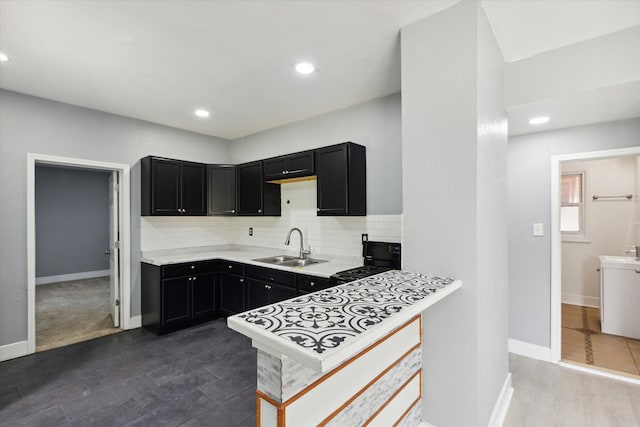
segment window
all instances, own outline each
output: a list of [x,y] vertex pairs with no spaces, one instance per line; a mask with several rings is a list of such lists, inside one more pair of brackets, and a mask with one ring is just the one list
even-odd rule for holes
[[560,223],[562,233],[573,234],[580,234],[584,233],[584,173],[572,173],[568,174],[563,174],[561,178],[561,214]]

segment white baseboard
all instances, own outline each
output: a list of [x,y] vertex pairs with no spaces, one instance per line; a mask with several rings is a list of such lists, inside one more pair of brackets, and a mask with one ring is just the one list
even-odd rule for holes
[[136,315],[138,316],[134,316],[130,317],[129,324],[129,329],[131,329],[140,328],[142,325],[142,319],[141,315]]
[[491,427],[501,427],[503,424],[510,405],[511,400],[514,390],[511,384],[511,373],[508,373],[491,415],[488,426]]
[[566,293],[562,293],[561,301],[565,304],[576,305],[596,308],[600,308],[600,301],[599,297],[591,297],[582,295]]
[[598,368],[580,364],[575,364],[570,362],[566,362],[560,361],[559,366],[595,375],[629,383],[637,385],[640,385],[640,379],[622,374],[619,374]]
[[508,339],[508,348],[509,352],[527,357],[534,359],[543,361],[547,362],[551,362],[551,350],[550,348],[537,345],[513,339]]
[[19,341],[11,344],[0,346],[0,362],[24,356],[28,354],[28,350],[27,341]]
[[106,270],[90,271],[84,272],[67,274],[61,275],[36,277],[36,285],[61,282],[75,280],[79,280],[99,277],[110,276],[110,270],[108,269]]

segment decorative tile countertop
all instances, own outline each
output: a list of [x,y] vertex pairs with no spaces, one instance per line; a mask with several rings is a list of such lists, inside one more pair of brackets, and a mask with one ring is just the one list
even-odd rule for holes
[[229,327],[251,338],[254,346],[276,356],[284,354],[320,372],[326,372],[361,351],[424,310],[461,287],[461,281],[452,279],[403,271],[389,271],[343,285],[256,309],[229,317],[227,321]]

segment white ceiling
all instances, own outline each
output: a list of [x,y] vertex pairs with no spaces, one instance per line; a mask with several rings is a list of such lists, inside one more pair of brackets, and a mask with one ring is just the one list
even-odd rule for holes
[[[400,91],[399,28],[451,6],[459,0],[402,0],[388,1],[338,0],[152,1],[32,1],[0,0],[0,50],[10,56],[11,62],[0,64],[0,87],[28,94],[225,138],[233,139]],[[571,0],[565,1],[483,0],[483,5],[505,59],[509,62],[640,24],[640,0]],[[292,67],[300,60],[315,62],[318,72],[307,76],[297,75]],[[204,108],[213,112],[209,119],[197,119],[192,113],[195,108]]]

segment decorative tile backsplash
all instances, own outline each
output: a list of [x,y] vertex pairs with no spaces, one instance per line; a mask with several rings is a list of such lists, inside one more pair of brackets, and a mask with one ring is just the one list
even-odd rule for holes
[[[288,230],[292,227],[298,227],[303,231],[305,248],[311,245],[312,254],[329,254],[351,256],[361,256],[361,233],[368,233],[370,240],[401,242],[401,215],[369,215],[365,217],[317,217],[316,212],[316,181],[283,184],[281,188],[282,216],[276,217],[141,217],[141,250],[152,250],[185,247],[224,244],[230,243],[274,248],[293,249],[299,247],[298,233],[294,234],[291,240],[291,246],[287,247],[284,243]],[[253,227],[253,236],[249,236],[249,227]]]

